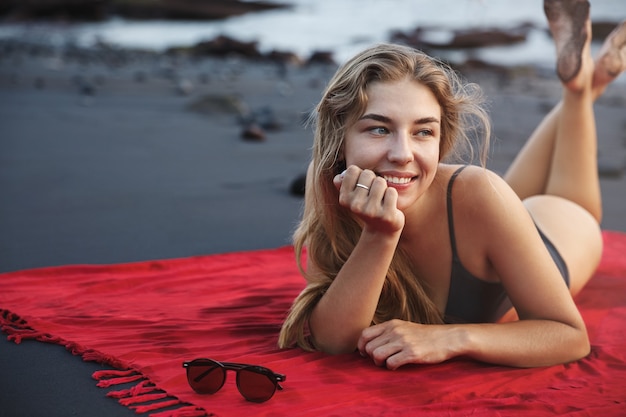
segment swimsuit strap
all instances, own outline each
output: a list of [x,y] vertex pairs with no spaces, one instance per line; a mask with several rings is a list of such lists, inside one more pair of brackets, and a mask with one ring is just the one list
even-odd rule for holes
[[452,175],[449,181],[446,195],[448,223],[449,229],[449,233],[452,251],[452,255],[454,262],[459,260],[457,252],[455,235],[454,230],[454,225],[452,209],[452,187],[454,182],[456,178],[467,165],[464,165],[456,170]]

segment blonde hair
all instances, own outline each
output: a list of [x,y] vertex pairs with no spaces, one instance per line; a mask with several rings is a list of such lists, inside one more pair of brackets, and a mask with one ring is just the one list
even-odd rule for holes
[[[429,88],[436,98],[442,110],[440,152],[440,160],[461,156],[461,150],[469,149],[472,160],[474,156],[471,132],[482,134],[483,150],[480,161],[484,167],[490,132],[490,123],[482,104],[482,93],[475,84],[463,84],[458,76],[450,67],[419,51],[402,45],[382,44],[365,50],[351,59],[338,70],[330,81],[316,109],[315,129],[311,168],[307,176],[305,212],[293,237],[298,266],[308,284],[294,302],[281,330],[279,341],[279,347],[288,347],[296,344],[305,350],[315,350],[314,342],[308,333],[309,318],[314,307],[329,287],[355,247],[361,233],[361,228],[349,211],[338,204],[338,190],[333,186],[333,177],[343,170],[343,142],[346,131],[365,111],[368,99],[366,91],[371,82],[397,81],[407,77]],[[427,295],[407,256],[398,248],[391,262],[372,323],[378,323],[396,318],[423,323],[442,323],[443,319],[437,308]],[[308,274],[303,265],[303,253],[306,246],[306,257],[314,264],[319,274]]]

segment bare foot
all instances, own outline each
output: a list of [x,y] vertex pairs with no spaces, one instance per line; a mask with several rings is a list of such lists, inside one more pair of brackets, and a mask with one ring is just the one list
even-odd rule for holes
[[594,87],[604,87],[620,75],[626,68],[626,20],[620,24],[609,34],[601,48],[596,61],[593,82]]
[[566,85],[574,80],[580,71],[583,61],[583,49],[590,39],[590,30],[589,13],[590,5],[587,0],[544,0],[544,11],[548,20],[549,26],[556,45],[557,59],[557,74],[561,80]]

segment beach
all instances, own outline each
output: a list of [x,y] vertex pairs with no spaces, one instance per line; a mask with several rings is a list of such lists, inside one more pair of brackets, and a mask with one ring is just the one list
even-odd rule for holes
[[[312,131],[306,122],[335,66],[331,63],[290,63],[242,58],[237,56],[199,58],[182,54],[127,52],[114,49],[63,51],[9,42],[1,44],[0,75],[0,272],[70,264],[111,264],[288,246],[302,209],[303,197],[292,190],[293,181],[304,173],[311,153]],[[1,342],[0,367],[23,373],[19,382],[0,377],[2,403],[18,406],[23,415],[37,415],[27,396],[44,396],[52,403],[45,415],[89,414],[96,400],[112,406],[101,408],[101,415],[133,414],[100,394],[88,376],[95,364],[85,364],[56,347],[41,349],[31,342],[17,348],[12,342]],[[461,72],[468,80],[481,84],[487,97],[494,128],[494,138],[487,167],[502,174],[535,126],[559,99],[561,87],[553,71],[526,65],[510,67],[464,67]],[[617,82],[596,103],[600,171],[604,208],[603,229],[626,232],[626,82]],[[50,392],[49,385],[63,378],[80,378],[76,388],[66,382]],[[39,381],[42,373],[51,378],[40,391],[33,392],[32,381]],[[16,366],[36,358],[46,359],[44,367]],[[81,390],[85,397],[77,399],[72,390]]]
[[[0,215],[0,268],[4,271],[45,266],[82,263],[115,263],[274,247],[288,244],[301,210],[302,198],[290,192],[291,182],[304,172],[310,153],[313,129],[305,124],[335,66],[331,64],[294,65],[236,57],[200,59],[178,55],[119,53],[65,56],[49,51],[12,49],[0,62],[0,117],[3,135],[0,144],[0,184],[3,196]],[[483,86],[495,130],[488,167],[502,174],[533,128],[559,99],[560,86],[554,73],[523,66],[508,68],[465,68],[464,77]],[[626,139],[626,84],[619,82],[611,86],[596,104],[600,170],[604,204],[603,229],[626,231],[626,179],[624,175]],[[261,137],[243,138],[245,128],[255,124]]]

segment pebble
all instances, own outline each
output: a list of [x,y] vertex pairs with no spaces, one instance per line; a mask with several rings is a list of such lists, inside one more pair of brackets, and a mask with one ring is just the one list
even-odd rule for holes
[[243,130],[241,134],[242,139],[249,141],[258,142],[262,142],[266,140],[266,136],[265,132],[262,127],[255,123],[253,123],[246,126]]

